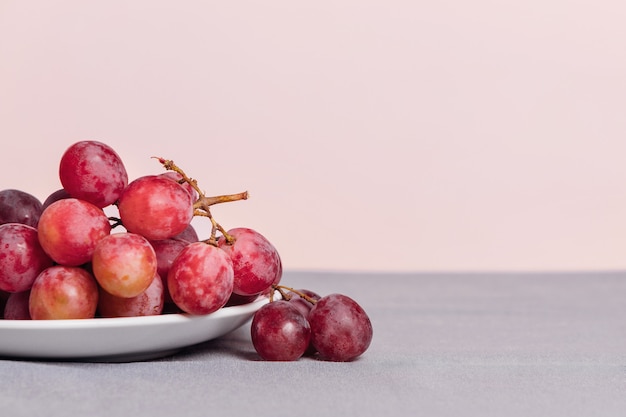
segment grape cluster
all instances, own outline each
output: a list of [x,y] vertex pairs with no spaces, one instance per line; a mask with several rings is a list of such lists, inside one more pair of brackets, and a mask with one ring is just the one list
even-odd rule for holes
[[[338,293],[322,297],[310,291],[288,289],[281,285],[282,261],[276,249],[261,233],[249,228],[239,227],[226,230],[212,217],[211,207],[216,204],[248,199],[247,192],[229,195],[206,196],[197,183],[172,161],[157,157],[165,172],[149,174],[130,180],[122,159],[109,145],[97,141],[88,140],[74,143],[63,153],[59,163],[59,177],[62,187],[50,193],[43,203],[26,191],[10,189],[0,191],[0,312],[5,320],[76,319],[156,315],[174,312],[195,315],[209,314],[223,307],[248,303],[264,295],[271,300],[254,314],[251,330],[254,347],[262,358],[268,360],[295,360],[305,354],[316,355],[332,361],[349,361],[362,354],[368,348],[372,335],[371,322],[363,310],[354,300]],[[190,221],[197,216],[208,218],[211,225],[209,238],[201,240]]]
[[279,291],[282,298],[264,305],[254,315],[251,326],[252,342],[258,354],[265,360],[282,361],[292,361],[304,356],[318,355],[323,359],[333,361],[351,361],[365,352],[371,343],[373,332],[371,321],[362,307],[354,300],[346,295],[333,293],[322,297],[313,291],[306,289],[297,290],[280,285],[276,285],[272,288]]

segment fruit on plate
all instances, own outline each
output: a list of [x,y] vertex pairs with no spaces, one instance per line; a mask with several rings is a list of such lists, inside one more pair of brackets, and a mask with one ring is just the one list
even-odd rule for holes
[[[191,315],[207,315],[221,309],[248,304],[264,296],[270,300],[254,313],[250,326],[252,345],[262,359],[273,361],[293,361],[303,357],[339,362],[354,361],[368,349],[373,335],[372,324],[364,309],[354,299],[342,294],[321,295],[309,289],[295,289],[282,285],[283,265],[278,250],[266,236],[249,227],[239,226],[227,229],[217,222],[211,211],[213,206],[248,199],[248,192],[213,196],[206,195],[197,182],[171,160],[153,156],[165,171],[149,173],[130,179],[122,158],[110,145],[94,140],[84,140],[71,144],[60,157],[58,174],[62,187],[52,191],[42,202],[26,191],[11,188],[0,191],[0,314],[6,320],[41,320],[113,318],[181,313]],[[207,237],[200,239],[193,219],[206,219],[209,223]]]

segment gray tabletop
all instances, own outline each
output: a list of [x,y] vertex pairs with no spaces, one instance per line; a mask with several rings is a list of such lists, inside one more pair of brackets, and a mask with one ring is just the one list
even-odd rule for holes
[[0,407],[2,416],[168,416],[344,416],[424,415],[435,416],[626,416],[626,272],[496,274],[360,274],[285,272],[283,284],[313,290],[321,294],[340,292],[352,297],[365,308],[373,322],[374,336],[370,349],[359,359],[349,363],[334,363],[308,358],[282,363],[260,361],[254,350],[249,337],[249,324],[221,338],[184,349],[176,355],[147,362],[115,363],[85,363],[0,360]]

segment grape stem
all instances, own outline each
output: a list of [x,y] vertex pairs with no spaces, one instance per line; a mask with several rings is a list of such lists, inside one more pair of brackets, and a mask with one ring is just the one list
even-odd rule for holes
[[246,191],[235,194],[224,195],[216,196],[210,196],[208,197],[200,193],[199,192],[200,197],[198,199],[194,204],[194,208],[198,208],[205,209],[213,205],[221,203],[230,202],[248,199],[249,193]]
[[[297,295],[306,301],[314,305],[318,301],[314,299],[300,291],[288,286],[274,284],[270,287],[274,290],[279,292],[284,300],[289,301],[292,297],[286,292],[291,292]],[[270,298],[272,298],[273,292],[270,294]],[[269,301],[273,301],[272,299]]]
[[215,196],[206,196],[205,192],[199,188],[197,181],[189,176],[171,160],[160,157],[152,157],[160,162],[165,169],[178,173],[181,177],[179,184],[188,183],[198,194],[198,199],[193,203],[194,216],[206,217],[210,219],[212,225],[210,237],[203,242],[217,246],[217,230],[223,235],[228,245],[232,244],[235,240],[220,224],[216,222],[211,213],[210,209],[211,205],[248,199],[249,195],[247,191],[234,194]]
[[121,219],[116,217],[108,217],[108,219],[111,224],[111,228],[113,229],[119,226],[123,226]]

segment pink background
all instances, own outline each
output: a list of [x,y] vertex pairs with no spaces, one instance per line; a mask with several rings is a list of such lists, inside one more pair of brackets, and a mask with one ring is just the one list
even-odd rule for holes
[[214,208],[214,215],[224,227],[249,226],[265,234],[280,250],[286,269],[418,271],[447,270],[542,270],[625,269],[626,265],[626,7],[622,1],[592,0],[463,1],[338,0],[330,1],[34,1],[0,0],[0,131],[3,171],[0,188],[20,188],[44,199],[60,186],[57,174],[59,157],[72,142],[92,138],[109,144],[123,157],[132,178],[162,171],[151,155],[175,159],[210,195],[250,190],[251,200]]

